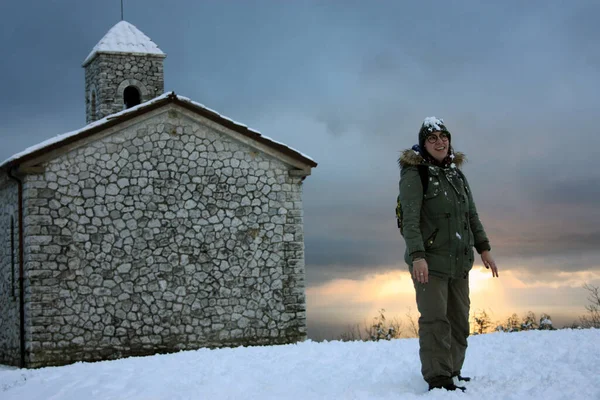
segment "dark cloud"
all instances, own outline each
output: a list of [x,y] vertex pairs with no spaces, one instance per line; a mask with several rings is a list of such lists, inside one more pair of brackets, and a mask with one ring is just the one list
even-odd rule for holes
[[597,176],[564,178],[553,179],[554,177],[550,176],[535,183],[531,182],[530,191],[534,201],[544,204],[549,203],[566,207],[576,207],[585,206],[595,208],[600,204],[600,172]]
[[316,121],[321,123],[325,125],[326,131],[330,134],[337,137],[342,135],[350,130],[352,126],[352,122],[349,118],[349,115],[344,115],[343,111],[331,109],[323,109],[318,112],[316,117]]
[[404,269],[403,252],[404,247],[398,234],[396,242],[375,239],[370,241],[366,240],[350,240],[346,238],[333,238],[314,236],[307,236],[305,242],[307,274],[307,284],[314,284],[337,279],[341,277],[349,279],[360,279],[366,275],[389,271],[391,266]]
[[[561,286],[565,289],[570,290],[574,289],[581,291],[581,295],[585,294],[582,281],[589,285],[597,286],[600,282],[600,276],[597,267],[595,271],[589,268],[577,270],[578,274],[571,276],[567,275],[562,271],[556,269],[553,261],[547,259],[537,258],[532,262],[544,264],[548,272],[542,273],[538,270],[534,270],[514,268],[512,271],[519,280],[529,286],[546,287]],[[583,264],[590,263],[594,263],[593,257],[595,256],[597,263],[598,251],[596,254],[591,256],[586,256],[568,259],[567,257],[555,259],[566,264],[573,264],[578,263]],[[540,297],[539,301],[543,301]]]
[[[543,231],[529,235],[531,236],[517,235],[513,236],[510,240],[506,240],[501,237],[497,240],[494,248],[500,255],[510,257],[519,257],[521,260],[529,257],[556,257],[562,255],[569,257],[577,257],[592,254],[596,257],[600,256],[598,253],[600,242],[600,231],[593,232],[577,233],[543,232]],[[590,268],[600,268],[600,259],[594,259],[582,264],[578,258],[574,259],[570,259],[578,261],[574,263],[561,263],[554,265],[558,268],[566,270],[577,271]]]

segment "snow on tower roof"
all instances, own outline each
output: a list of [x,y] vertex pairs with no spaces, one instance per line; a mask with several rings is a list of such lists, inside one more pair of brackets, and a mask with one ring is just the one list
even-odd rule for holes
[[110,29],[100,41],[96,45],[83,62],[83,66],[89,63],[97,53],[122,53],[149,54],[161,56],[166,56],[150,38],[133,25],[126,21],[120,21]]

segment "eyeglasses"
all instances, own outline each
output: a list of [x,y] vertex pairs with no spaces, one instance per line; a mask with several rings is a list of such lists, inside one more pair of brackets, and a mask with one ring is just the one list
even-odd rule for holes
[[447,142],[449,140],[449,136],[447,133],[443,132],[441,134],[440,132],[439,138],[437,135],[433,134],[429,134],[426,139],[430,144],[434,144],[437,142],[438,138],[442,140],[443,142]]

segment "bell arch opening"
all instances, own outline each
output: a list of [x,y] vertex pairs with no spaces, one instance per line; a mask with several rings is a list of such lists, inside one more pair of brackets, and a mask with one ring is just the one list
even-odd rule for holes
[[139,90],[134,86],[129,86],[124,89],[123,95],[124,105],[126,109],[133,107],[140,104],[141,102],[141,95]]

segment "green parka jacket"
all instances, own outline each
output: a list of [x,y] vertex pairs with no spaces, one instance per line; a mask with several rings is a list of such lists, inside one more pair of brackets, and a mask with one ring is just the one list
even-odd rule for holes
[[403,232],[406,245],[405,260],[412,274],[412,260],[418,258],[426,258],[428,265],[429,274],[440,277],[461,278],[466,277],[474,262],[474,246],[479,253],[490,249],[489,241],[479,218],[469,185],[463,174],[458,170],[466,159],[463,153],[455,153],[452,166],[445,168],[430,164],[425,164],[428,169],[428,178],[427,191],[423,194],[423,187],[417,166],[424,164],[424,159],[419,153],[411,149],[403,151],[399,160],[401,175],[399,186],[402,211]]

